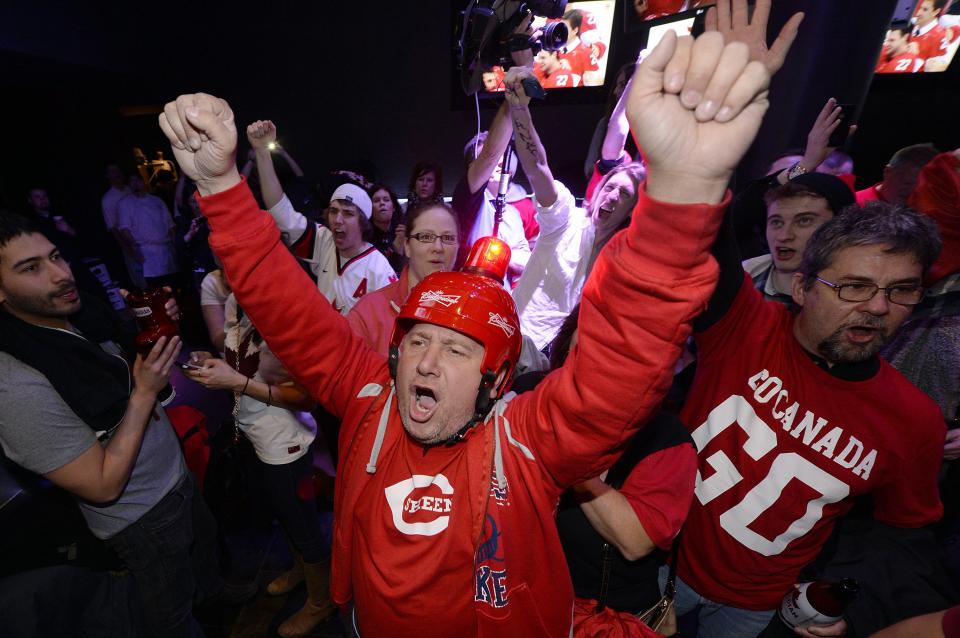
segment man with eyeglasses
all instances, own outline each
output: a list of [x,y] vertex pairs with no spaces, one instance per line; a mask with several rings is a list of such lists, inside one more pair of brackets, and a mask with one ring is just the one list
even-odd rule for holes
[[[889,527],[915,530],[938,520],[943,513],[936,482],[946,427],[935,403],[877,355],[923,297],[922,278],[940,253],[941,243],[935,223],[911,209],[877,202],[865,208],[852,207],[824,223],[809,239],[800,265],[791,282],[795,312],[776,302],[766,301],[740,268],[729,231],[714,247],[722,275],[707,310],[694,324],[699,356],[696,378],[681,416],[690,429],[700,455],[695,497],[678,551],[678,614],[700,607],[700,636],[754,636],[767,625],[780,601],[801,579],[800,572],[818,556],[838,519],[849,512],[856,497],[870,494],[874,502],[873,519]],[[863,631],[852,618],[803,635],[843,635],[851,623],[859,636]]]

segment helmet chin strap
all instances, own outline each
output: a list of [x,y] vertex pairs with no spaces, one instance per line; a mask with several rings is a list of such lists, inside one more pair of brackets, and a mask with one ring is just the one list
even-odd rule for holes
[[482,421],[489,412],[496,400],[490,396],[490,391],[496,382],[496,375],[492,372],[485,372],[483,376],[478,391],[474,413],[470,420],[455,433],[439,443],[445,445],[452,445],[462,440],[466,435],[469,430]]

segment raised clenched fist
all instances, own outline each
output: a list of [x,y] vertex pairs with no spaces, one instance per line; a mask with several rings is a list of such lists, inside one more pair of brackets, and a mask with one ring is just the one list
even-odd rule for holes
[[526,79],[535,77],[530,69],[526,67],[514,66],[509,69],[504,78],[503,83],[505,87],[505,97],[511,108],[518,108],[527,106],[531,98],[527,95],[522,83]]
[[277,129],[273,122],[269,120],[259,120],[247,126],[246,132],[248,141],[253,149],[269,149],[269,144],[276,142]]
[[225,100],[203,93],[180,95],[175,101],[167,103],[159,119],[160,127],[170,140],[177,161],[184,173],[196,183],[201,195],[208,195],[228,189],[240,180],[235,163],[237,132],[232,111]]

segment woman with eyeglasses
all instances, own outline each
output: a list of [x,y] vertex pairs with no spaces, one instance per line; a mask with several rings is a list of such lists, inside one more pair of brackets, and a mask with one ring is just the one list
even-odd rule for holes
[[450,207],[442,203],[429,203],[408,210],[405,229],[404,251],[408,259],[407,264],[400,273],[399,280],[365,296],[356,304],[347,316],[348,321],[356,334],[362,338],[371,348],[387,356],[395,318],[410,292],[424,277],[434,272],[451,270],[458,254],[459,230],[456,215]]

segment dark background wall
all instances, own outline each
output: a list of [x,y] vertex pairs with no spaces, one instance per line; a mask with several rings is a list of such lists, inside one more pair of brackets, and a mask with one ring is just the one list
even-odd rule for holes
[[[3,152],[0,162],[0,205],[19,207],[28,184],[47,184],[62,212],[92,225],[98,224],[103,165],[112,161],[130,163],[132,146],[140,146],[148,155],[169,150],[155,123],[161,104],[181,93],[202,90],[227,98],[242,125],[261,117],[277,121],[281,142],[316,181],[332,167],[363,157],[374,162],[380,178],[404,193],[410,168],[419,159],[435,159],[444,166],[447,193],[461,173],[461,148],[477,127],[474,108],[450,97],[455,93],[451,48],[452,11],[467,1],[424,0],[402,3],[337,2],[243,5],[110,4],[98,7],[79,3],[7,2],[0,5],[0,73]],[[776,0],[771,33],[796,9],[808,14],[787,64],[775,80],[771,93],[773,105],[758,141],[742,168],[743,177],[756,175],[774,153],[791,146],[802,146],[810,124],[827,96],[861,104],[860,131],[851,146],[863,184],[874,181],[891,152],[906,144],[931,140],[944,149],[960,146],[960,128],[952,123],[960,105],[956,63],[949,73],[918,77],[870,77],[894,0]],[[535,115],[555,172],[577,191],[582,189],[582,158],[604,106],[602,98],[586,104],[544,104]],[[611,67],[635,54],[636,35],[613,43]],[[482,126],[489,124],[495,103],[481,104]]]

